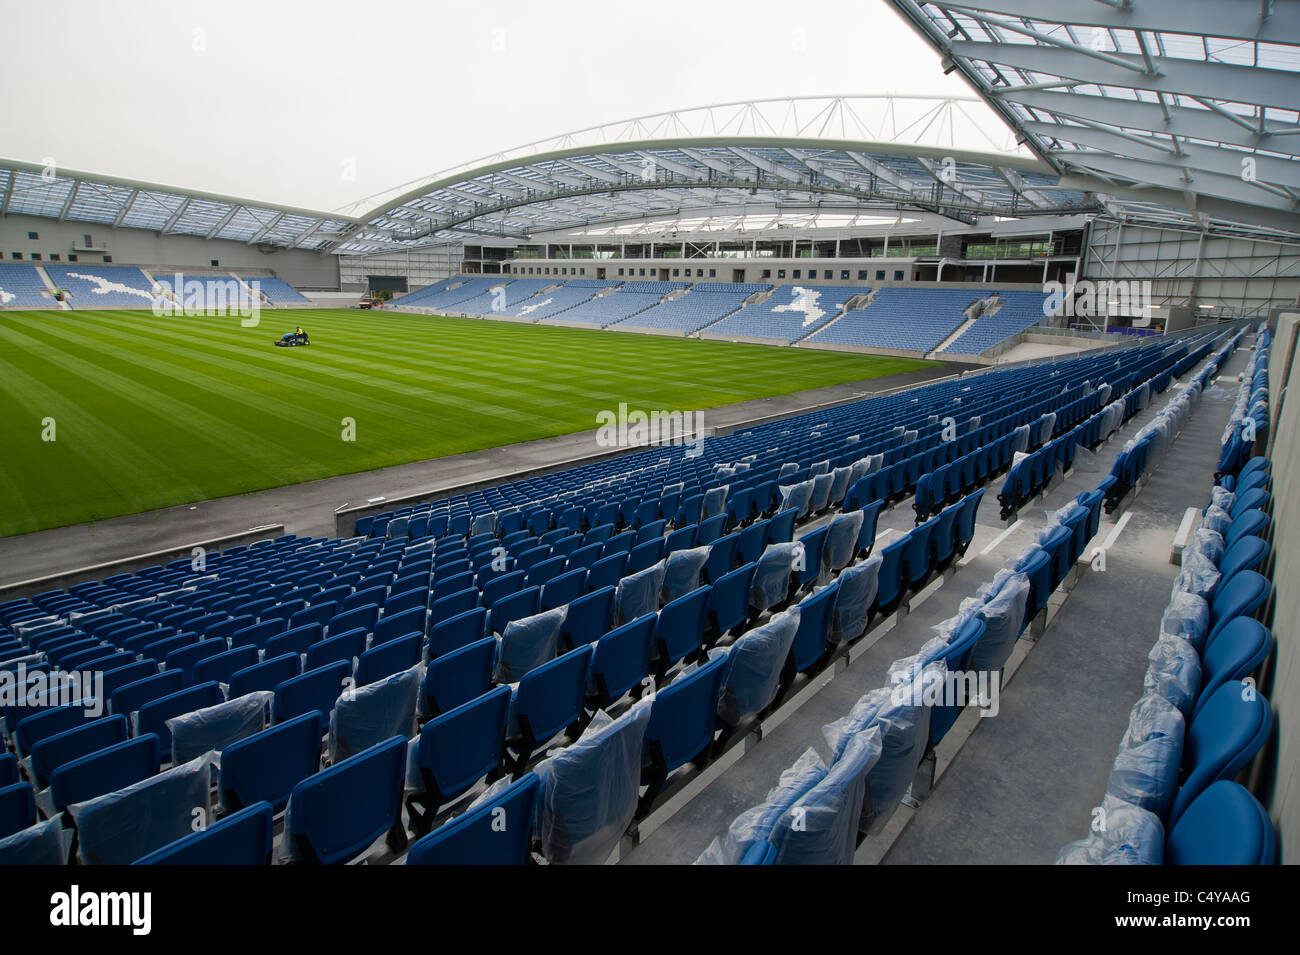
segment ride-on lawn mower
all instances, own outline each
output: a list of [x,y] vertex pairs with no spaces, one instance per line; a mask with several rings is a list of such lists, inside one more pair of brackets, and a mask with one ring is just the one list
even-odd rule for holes
[[274,341],[275,346],[291,347],[310,344],[307,333],[300,328],[293,332],[285,333],[281,338]]

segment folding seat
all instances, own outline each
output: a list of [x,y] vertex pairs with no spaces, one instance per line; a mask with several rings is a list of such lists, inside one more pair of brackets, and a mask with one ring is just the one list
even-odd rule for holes
[[573,551],[569,556],[567,566],[574,569],[581,568],[588,569],[600,560],[604,548],[603,544],[596,543],[580,547]]
[[194,682],[195,667],[203,660],[224,652],[227,648],[226,641],[221,638],[212,638],[182,647],[169,653],[164,660],[164,669],[169,670],[178,670],[185,674],[187,682]]
[[607,558],[614,555],[629,553],[636,540],[636,531],[628,530],[610,538],[603,546],[602,555]]
[[659,509],[659,502],[657,498],[651,498],[642,501],[637,505],[632,523],[637,527],[643,526],[658,519]]
[[1224,537],[1226,546],[1230,546],[1244,536],[1254,536],[1259,537],[1267,541],[1271,536],[1271,520],[1264,511],[1257,509],[1250,509],[1242,512],[1234,518]]
[[931,535],[931,545],[935,569],[941,571],[948,568],[956,557],[957,542],[956,537],[956,526],[963,507],[963,502],[959,501],[941,510],[933,520],[935,521]]
[[659,561],[664,553],[665,545],[663,539],[655,539],[635,546],[629,554],[627,564],[624,570],[625,574],[633,574],[645,570]]
[[1054,591],[1066,577],[1073,562],[1072,549],[1074,534],[1071,527],[1061,524],[1053,528],[1039,544],[1049,554],[1049,572],[1048,583],[1049,591]]
[[[573,534],[556,542],[556,546],[564,545],[563,554],[568,555],[581,544],[604,543],[613,538],[615,529],[613,523],[604,522],[593,526],[584,534]],[[640,541],[639,535],[633,540]]]
[[617,553],[599,560],[592,564],[588,572],[586,586],[589,593],[608,587],[614,587],[623,576],[628,559],[628,553]]
[[736,570],[727,573],[713,581],[708,604],[708,634],[713,641],[725,634],[739,628],[750,618],[750,591],[756,564],[747,564]]
[[62,667],[64,660],[74,656],[86,650],[98,650],[104,648],[105,644],[95,638],[82,638],[78,639],[71,639],[67,642],[56,645],[46,645],[44,652],[49,660],[57,666]]
[[[19,766],[18,760],[15,754],[7,752],[0,752],[0,786],[7,786],[12,785],[20,781]],[[46,741],[42,741],[37,747],[43,746]]]
[[607,709],[629,692],[639,687],[649,672],[649,657],[657,620],[656,613],[647,613],[606,633],[596,642],[591,668],[589,699],[594,709]]
[[141,735],[152,733],[158,738],[160,756],[164,760],[170,760],[172,747],[172,733],[167,724],[171,718],[217,705],[225,700],[218,683],[213,681],[196,685],[188,688],[150,701],[139,708],[136,719],[136,732]]
[[510,687],[501,686],[432,719],[423,725],[415,750],[414,764],[422,786],[406,798],[413,829],[418,834],[427,833],[442,805],[468,792],[482,779],[500,769],[511,694]]
[[735,558],[736,548],[739,538],[739,533],[732,533],[716,540],[709,547],[709,555],[701,571],[701,580],[706,583],[711,582],[735,569]]
[[875,500],[862,507],[863,521],[859,533],[857,545],[859,555],[863,557],[869,556],[874,546],[875,541],[878,518],[883,506],[883,501]]
[[[32,777],[37,786],[45,788],[53,771],[63,764],[127,740],[131,732],[125,716],[117,715],[100,718],[54,735],[46,737],[33,745],[30,755],[30,768]],[[7,779],[0,775],[0,785],[9,785],[18,779]],[[13,760],[12,753],[7,758]]]
[[1217,587],[1210,608],[1210,618],[1211,628],[1201,649],[1202,653],[1209,650],[1220,632],[1237,616],[1253,616],[1268,600],[1272,588],[1269,579],[1253,571],[1243,570],[1235,573],[1231,579]]
[[112,693],[109,700],[111,713],[129,715],[151,700],[176,692],[184,688],[185,682],[184,674],[179,671],[165,671],[118,687]]
[[[961,673],[971,670],[970,661],[976,648],[986,633],[986,624],[980,615],[974,614],[965,619],[951,635],[949,644],[932,659],[943,659],[949,673]],[[963,707],[953,704],[945,703],[931,707],[929,742],[931,746],[937,745],[943,738],[960,715]]]
[[365,686],[420,663],[420,657],[424,649],[424,637],[416,632],[371,647],[356,659],[356,686]]
[[484,608],[478,607],[456,615],[432,626],[429,631],[428,646],[428,657],[433,659],[481,639],[486,631],[487,612]]
[[846,568],[834,582],[838,591],[831,618],[830,642],[835,646],[856,641],[865,633],[876,605],[879,569],[883,559],[881,555],[875,555],[862,563]]
[[[230,638],[230,646],[235,647],[246,645],[252,645],[260,648],[265,646],[268,639],[282,632],[285,628],[285,620],[270,620],[246,627],[232,634]],[[149,655],[155,655],[152,651]]]
[[1242,570],[1260,571],[1269,556],[1269,546],[1260,538],[1252,536],[1244,536],[1237,539],[1231,547],[1227,548],[1218,565],[1220,576],[1208,598],[1212,600],[1218,589],[1223,586],[1238,572]]
[[1026,611],[1027,619],[1031,620],[1047,606],[1048,599],[1053,589],[1051,582],[1051,558],[1049,553],[1041,548],[1034,548],[1024,559],[1012,567],[1016,572],[1025,574],[1031,583]]
[[578,568],[558,575],[549,580],[542,588],[540,606],[543,611],[563,606],[580,597],[584,591],[587,572],[585,568]]
[[428,620],[430,630],[435,626],[458,615],[469,612],[478,606],[479,592],[473,588],[467,588],[434,601],[430,606]]
[[726,664],[717,713],[725,728],[718,744],[723,744],[743,722],[765,710],[775,700],[781,675],[799,624],[799,612],[793,609],[774,617],[768,622],[745,633],[726,649]]
[[418,634],[422,639],[425,635],[427,613],[421,608],[414,608],[390,616],[386,614],[374,627],[371,642],[372,647],[413,633]]
[[270,865],[273,845],[273,809],[269,803],[262,800],[227,816],[207,827],[166,845],[137,860],[135,865],[186,865],[193,866]]
[[36,802],[32,785],[27,782],[20,782],[0,787],[0,840],[4,840],[36,824],[37,820]]
[[339,696],[352,674],[351,663],[340,661],[284,680],[275,686],[272,710],[276,723],[281,723],[313,710],[319,711],[328,718]]
[[252,645],[246,645],[210,655],[196,662],[187,676],[191,683],[213,681],[228,683],[235,672],[256,665],[259,659],[258,649]]
[[614,614],[615,587],[609,586],[591,592],[569,603],[560,632],[562,646],[574,647],[595,642],[601,636],[609,630]]
[[270,610],[276,606],[278,602],[274,597],[263,597],[258,599],[246,602],[238,609],[237,614],[248,615],[260,620],[263,612]]
[[68,671],[104,671],[124,665],[136,659],[135,654],[125,651],[119,651],[109,645],[94,651],[84,651],[63,661],[62,668]]
[[799,512],[794,508],[788,508],[777,513],[768,523],[766,544],[789,542],[794,539],[794,526]]
[[1228,779],[1222,779],[1207,786],[1187,807],[1169,831],[1164,848],[1163,863],[1176,866],[1271,865],[1277,861],[1276,836],[1272,820],[1262,806],[1246,788]]
[[396,852],[405,848],[406,834],[401,822],[401,801],[406,759],[406,740],[394,737],[305,779],[294,787],[287,812],[285,837],[299,857],[308,863],[345,864],[359,855],[387,832],[389,847]]
[[358,628],[364,629],[368,632],[372,632],[375,628],[380,608],[374,604],[342,612],[329,620],[327,628],[327,635],[336,634]]
[[157,773],[160,763],[159,741],[156,735],[146,733],[122,743],[116,744],[63,764],[52,772],[50,780],[50,797],[53,808],[60,812],[69,806],[108,793],[117,791]]
[[1175,825],[1190,803],[1214,781],[1234,779],[1262,748],[1272,730],[1273,714],[1268,701],[1241,681],[1227,681],[1215,690],[1188,726],[1184,743],[1182,765],[1182,780],[1169,815],[1169,824]]
[[734,488],[727,498],[724,526],[738,526],[746,523],[756,514],[756,506],[754,501],[755,491],[751,488],[745,487],[743,488]]
[[235,672],[231,676],[228,684],[230,698],[261,690],[274,690],[278,685],[302,672],[301,657],[296,653],[289,653],[274,657],[268,658],[259,663]]
[[770,520],[761,520],[739,532],[736,544],[736,559],[742,566],[746,564],[755,563],[768,543],[769,528]]
[[538,766],[540,804],[535,814],[542,855],[552,864],[596,864],[606,861],[636,814],[640,776],[640,756],[645,731],[650,715],[649,700],[638,703],[617,719],[594,721],[579,739]]
[[648,787],[640,802],[639,814],[644,815],[652,809],[670,774],[690,761],[700,770],[707,765],[711,757],[717,723],[717,711],[727,659],[720,655],[690,673],[682,675],[655,694],[643,742],[641,764],[641,782]]
[[111,701],[112,695],[118,688],[156,674],[158,670],[157,663],[151,659],[145,659],[104,671],[101,692],[103,697]]
[[[12,732],[12,738],[20,753],[30,754],[34,746],[42,740],[85,724],[103,715],[93,698],[57,706],[45,706],[35,707],[36,711],[20,718]],[[26,700],[33,701],[30,695]]]
[[796,590],[810,589],[823,579],[822,570],[825,543],[829,532],[829,524],[801,536],[797,543],[802,549],[802,558],[796,558],[792,585]]
[[634,546],[657,539],[662,540],[665,534],[667,522],[664,520],[655,520],[641,525],[638,529],[634,541]]
[[801,562],[806,562],[806,556],[802,543],[770,543],[756,563],[750,586],[750,602],[751,616],[755,617],[774,607],[782,606],[791,598],[795,588],[794,567]]
[[439,600],[469,588],[475,588],[475,575],[471,572],[464,572],[445,576],[439,575],[435,577],[431,598],[435,604]]
[[269,803],[276,813],[284,809],[294,785],[318,771],[325,720],[319,712],[313,711],[258,732],[226,747],[221,754],[219,789],[222,803],[229,810],[237,810],[263,801]]
[[447,822],[436,830],[413,844],[406,858],[406,865],[525,865],[529,860],[528,854],[539,788],[538,777],[530,773],[476,807]]
[[799,612],[798,625],[786,665],[785,681],[787,685],[796,673],[802,673],[817,667],[826,659],[831,648],[831,626],[839,585],[835,582],[806,597],[798,604]]
[[497,652],[497,640],[489,637],[436,658],[429,663],[421,689],[426,708],[432,715],[445,712],[487,692],[491,687]]
[[488,629],[490,633],[503,633],[510,622],[537,614],[539,609],[541,588],[537,587],[529,587],[499,599],[491,608],[488,619]]
[[872,727],[855,735],[823,779],[809,789],[787,810],[779,815],[768,838],[775,851],[771,865],[851,865],[857,844],[867,792],[867,776],[879,761],[882,751],[882,734],[878,728]]
[[1243,680],[1254,672],[1271,656],[1275,642],[1269,629],[1255,619],[1239,616],[1230,620],[1218,636],[1212,648],[1207,647],[1202,655],[1202,683],[1196,703],[1191,715],[1193,719],[1220,686],[1229,681]]
[[894,611],[904,596],[905,586],[903,571],[903,555],[910,542],[910,533],[883,547],[877,576],[876,612],[881,615],[888,615]]
[[528,586],[537,586],[541,587],[565,571],[568,561],[565,556],[557,556],[539,563],[528,572],[526,582]]
[[620,579],[615,589],[613,623],[618,624],[626,623],[645,614],[658,612],[660,604],[666,567],[664,562],[660,562],[645,570],[633,573]]

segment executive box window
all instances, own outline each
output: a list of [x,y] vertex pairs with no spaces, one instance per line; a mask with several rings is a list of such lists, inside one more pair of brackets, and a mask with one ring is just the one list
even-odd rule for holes
[[28,240],[35,241],[39,240],[39,232],[28,232],[27,234]]

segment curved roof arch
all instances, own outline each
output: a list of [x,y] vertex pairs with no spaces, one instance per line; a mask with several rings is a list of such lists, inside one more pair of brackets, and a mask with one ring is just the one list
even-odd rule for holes
[[1002,124],[974,98],[869,96],[749,101],[636,118],[555,137],[459,166],[373,198],[379,202],[331,250],[355,254],[416,249],[479,237],[525,240],[613,224],[769,209],[854,214],[915,209],[967,224],[982,216],[1011,217],[1100,211],[1096,199],[1083,190],[1063,187],[1053,169],[997,133]]

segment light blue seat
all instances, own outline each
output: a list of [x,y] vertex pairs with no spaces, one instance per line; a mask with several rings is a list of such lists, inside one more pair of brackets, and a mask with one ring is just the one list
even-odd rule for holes
[[1164,851],[1164,864],[1179,866],[1233,865],[1273,865],[1276,860],[1276,835],[1269,815],[1256,799],[1240,784],[1223,778],[1210,784],[1190,803],[1169,832]]
[[510,688],[503,686],[438,716],[424,724],[415,748],[413,765],[420,784],[407,800],[414,831],[421,834],[427,832],[442,806],[468,791],[482,779],[500,769],[511,695]]
[[273,808],[268,802],[256,802],[197,832],[193,833],[152,852],[136,861],[136,865],[185,865],[198,866],[269,865],[273,843]]
[[527,863],[539,784],[538,776],[528,773],[505,789],[466,812],[445,823],[436,830],[412,844],[405,861],[407,865],[522,865]]
[[1188,728],[1183,751],[1183,778],[1169,815],[1170,824],[1175,824],[1191,802],[1212,783],[1221,779],[1233,779],[1262,748],[1272,730],[1273,716],[1268,701],[1251,687],[1240,681],[1229,681],[1220,686],[1209,698]]
[[1242,680],[1256,671],[1272,653],[1275,642],[1270,630],[1254,618],[1239,616],[1231,619],[1220,632],[1212,647],[1208,647],[1202,655],[1202,683],[1191,717],[1195,717],[1216,691],[1226,682]]
[[401,810],[407,746],[404,737],[393,737],[299,782],[293,789],[288,805],[284,837],[295,856],[306,862],[328,865],[344,864],[356,858],[385,833],[392,851],[404,850],[407,839],[401,820]]
[[1241,570],[1221,586],[1216,588],[1214,599],[1210,607],[1210,628],[1203,645],[1199,648],[1204,653],[1212,647],[1220,632],[1237,616],[1252,616],[1266,603],[1271,591],[1271,584],[1267,577],[1253,571]]

